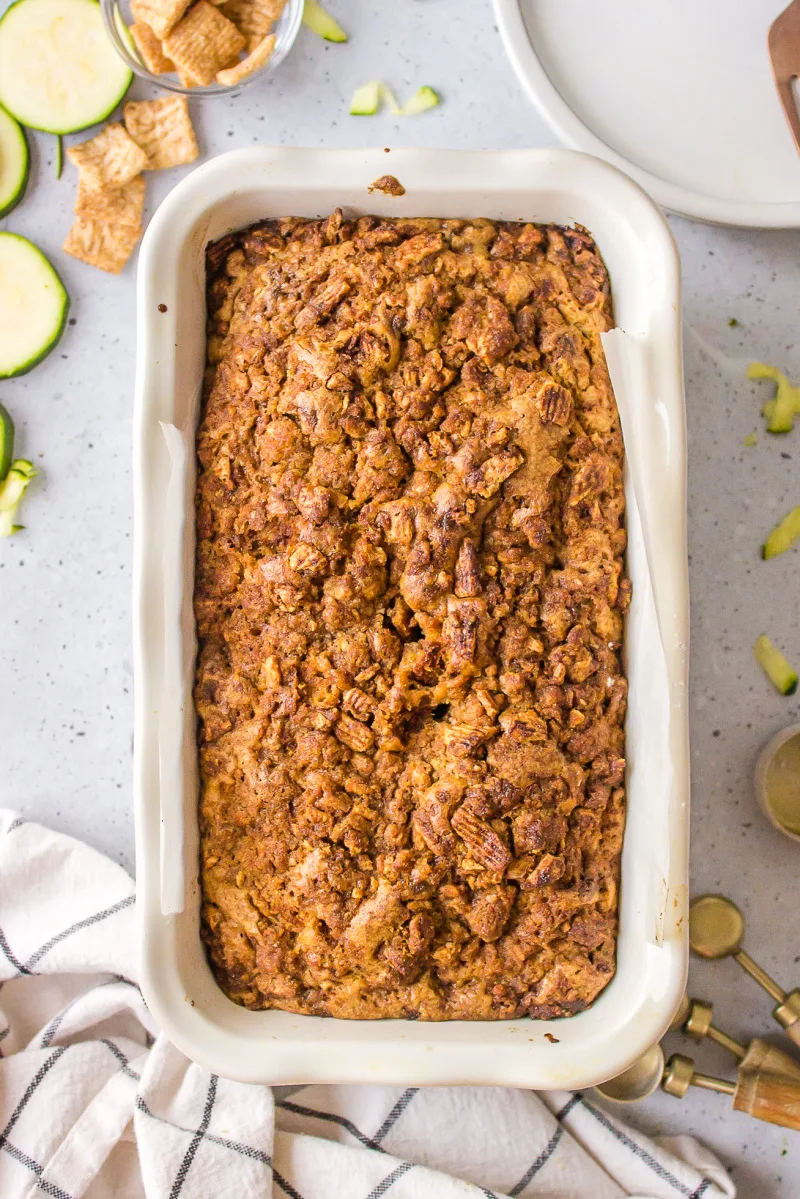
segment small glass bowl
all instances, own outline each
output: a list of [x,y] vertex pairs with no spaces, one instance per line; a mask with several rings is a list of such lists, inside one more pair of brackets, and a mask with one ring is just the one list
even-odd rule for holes
[[276,37],[276,43],[272,54],[264,66],[234,85],[215,84],[186,87],[173,75],[156,75],[147,69],[139,57],[127,27],[134,18],[127,16],[128,3],[121,5],[119,0],[100,0],[104,24],[109,37],[117,52],[137,76],[161,89],[191,97],[201,97],[222,95],[238,91],[260,77],[275,70],[286,56],[295,41],[302,22],[304,0],[289,0],[272,29]]

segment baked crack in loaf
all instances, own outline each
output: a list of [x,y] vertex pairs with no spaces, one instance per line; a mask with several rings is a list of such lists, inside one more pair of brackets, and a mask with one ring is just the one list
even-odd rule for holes
[[613,324],[607,274],[595,245],[583,230],[477,220],[345,218],[337,211],[324,220],[269,220],[208,248],[208,368],[198,440],[196,614],[199,642],[195,695],[200,736],[203,933],[219,985],[237,1004],[342,1018],[498,1019],[566,1016],[586,1008],[614,972],[619,859],[624,821],[624,680],[620,652],[626,603],[622,434],[598,335]]

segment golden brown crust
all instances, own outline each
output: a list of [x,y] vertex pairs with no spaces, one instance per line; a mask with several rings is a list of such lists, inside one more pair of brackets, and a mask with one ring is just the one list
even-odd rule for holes
[[621,434],[599,336],[612,323],[606,271],[584,231],[480,220],[345,220],[338,211],[326,219],[270,221],[209,247],[209,365],[198,442],[196,614],[200,642],[195,693],[200,729],[203,932],[220,986],[239,1004],[350,1018],[489,1019],[560,1016],[584,1009],[614,974],[619,855],[624,821],[623,723],[626,692],[619,654],[629,587],[621,572],[625,541]]

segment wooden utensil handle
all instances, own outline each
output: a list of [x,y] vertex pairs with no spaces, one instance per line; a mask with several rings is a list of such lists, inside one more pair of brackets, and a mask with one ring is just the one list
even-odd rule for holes
[[740,1072],[732,1107],[760,1120],[800,1131],[800,1081],[777,1075],[761,1072]]
[[800,1082],[800,1061],[784,1051],[760,1038],[754,1038],[748,1046],[745,1056],[742,1060],[739,1068],[741,1073],[748,1073],[758,1071],[780,1075]]

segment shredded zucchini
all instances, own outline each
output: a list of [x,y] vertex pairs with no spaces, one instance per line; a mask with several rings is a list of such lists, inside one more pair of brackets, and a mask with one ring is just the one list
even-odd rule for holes
[[380,102],[380,84],[376,81],[371,81],[356,89],[351,100],[349,111],[350,115],[365,116],[374,115],[378,110]]
[[758,437],[756,432],[752,432],[744,437],[743,442],[746,447],[752,447],[758,444]]
[[762,558],[769,559],[782,553],[789,549],[800,536],[800,505],[788,513],[783,519],[772,531],[762,547]]
[[20,530],[24,526],[14,523],[23,496],[30,482],[38,473],[32,463],[23,459],[13,461],[3,482],[0,486],[0,537],[6,537]]
[[776,396],[765,403],[762,411],[767,420],[767,431],[774,434],[783,434],[792,431],[794,416],[800,412],[800,387],[793,386],[786,376],[774,366],[758,362],[752,362],[747,369],[747,377],[753,379],[768,379],[776,382]]
[[390,87],[384,83],[379,84],[380,98],[383,104],[385,104],[393,115],[398,116],[403,114],[403,110],[398,103],[394,94]]
[[760,362],[755,361],[750,363],[747,369],[747,377],[751,379],[772,379],[777,381],[781,377],[781,373],[776,367]]
[[798,683],[798,674],[790,665],[782,654],[770,641],[768,637],[762,635],[756,641],[753,647],[755,658],[778,691],[783,695],[787,696],[795,693]]
[[384,104],[394,116],[415,116],[440,104],[441,100],[437,92],[430,86],[421,86],[405,105],[399,105],[391,88],[385,83],[378,81],[371,81],[358,88],[352,97],[349,110],[350,115],[375,115]]
[[317,34],[325,40],[334,43],[342,43],[347,42],[348,36],[338,23],[323,7],[317,0],[305,0],[303,16],[303,23],[313,32]]
[[434,108],[440,104],[440,97],[436,91],[430,86],[424,86],[419,89],[403,107],[401,111],[402,115],[411,116],[416,115]]

